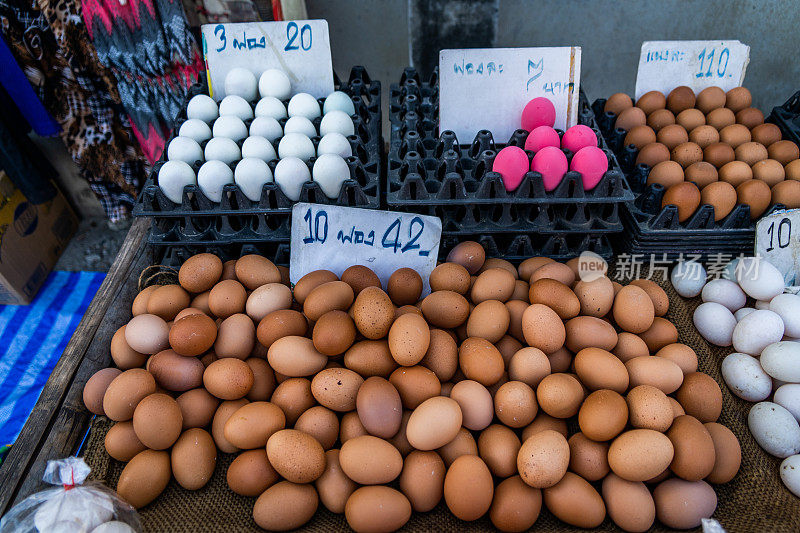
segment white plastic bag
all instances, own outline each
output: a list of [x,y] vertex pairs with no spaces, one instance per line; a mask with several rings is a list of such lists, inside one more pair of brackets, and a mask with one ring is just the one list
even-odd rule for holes
[[91,470],[81,458],[69,457],[62,460],[52,460],[48,462],[43,478],[44,482],[58,486],[31,495],[15,506],[0,520],[0,533],[137,533],[142,530],[135,509],[117,496],[115,492],[101,484],[94,482],[84,483]]

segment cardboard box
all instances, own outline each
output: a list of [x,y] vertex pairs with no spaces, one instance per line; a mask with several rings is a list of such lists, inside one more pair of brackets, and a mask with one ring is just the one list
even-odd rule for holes
[[0,169],[0,304],[29,304],[47,277],[62,252],[77,228],[77,219],[65,198],[59,191],[51,200],[38,204],[31,203],[13,183],[5,172]]

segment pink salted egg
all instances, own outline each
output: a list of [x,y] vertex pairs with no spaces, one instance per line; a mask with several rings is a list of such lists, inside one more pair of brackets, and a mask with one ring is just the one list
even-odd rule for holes
[[528,170],[528,157],[524,150],[516,146],[507,146],[498,152],[494,160],[492,167],[492,171],[500,173],[507,191],[513,191],[519,186],[525,174]]
[[522,111],[521,122],[522,129],[532,132],[536,128],[540,126],[546,126],[553,127],[555,120],[555,110],[554,106],[550,100],[544,97],[537,97],[528,102]]
[[551,191],[556,188],[563,178],[564,174],[568,171],[568,162],[565,154],[557,147],[549,146],[543,148],[535,154],[531,163],[531,170],[542,174],[543,178],[544,187],[546,191]]
[[583,125],[575,125],[567,130],[564,134],[562,141],[562,147],[567,149],[574,153],[585,147],[598,147],[598,141],[595,133],[590,127]]
[[592,190],[599,182],[608,169],[608,160],[606,154],[599,148],[595,146],[587,146],[577,151],[574,155],[571,162],[570,169],[581,174],[584,187],[585,190]]
[[560,147],[561,140],[556,130],[549,126],[539,126],[532,130],[527,137],[525,144],[525,149],[533,152],[537,152],[546,146]]

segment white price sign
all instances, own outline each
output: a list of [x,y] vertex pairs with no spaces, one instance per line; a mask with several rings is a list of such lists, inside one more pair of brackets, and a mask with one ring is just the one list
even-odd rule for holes
[[554,104],[556,112],[555,128],[564,129],[577,123],[581,60],[581,47],[545,47],[535,48],[455,49],[439,51],[439,131],[453,130],[462,145],[471,143],[477,132],[483,129],[491,131],[496,143],[506,143],[516,129],[521,128],[521,115],[526,104],[535,97],[546,97]]
[[689,86],[696,94],[709,86],[718,86],[726,91],[742,85],[749,60],[750,47],[737,40],[730,41],[647,41],[642,43],[636,81],[635,99],[652,90],[667,94],[679,86]]
[[783,275],[787,285],[800,285],[799,273],[800,275],[800,209],[790,209],[776,212],[759,220],[756,226],[755,253],[763,257],[777,268]]
[[296,203],[292,211],[290,265],[290,279],[293,284],[308,273],[320,269],[330,270],[339,276],[351,265],[364,265],[374,271],[385,287],[390,275],[399,268],[406,267],[416,270],[424,280],[423,296],[430,292],[428,280],[430,274],[437,263],[442,226],[440,218],[414,214],[305,203]]
[[291,81],[293,93],[306,92],[317,98],[327,97],[334,89],[333,74],[328,25],[327,20],[299,20],[274,22],[202,24],[202,44],[210,94],[217,102],[225,96],[224,81],[227,74],[232,68],[241,67],[252,71],[258,78],[263,71],[272,68],[284,71]]

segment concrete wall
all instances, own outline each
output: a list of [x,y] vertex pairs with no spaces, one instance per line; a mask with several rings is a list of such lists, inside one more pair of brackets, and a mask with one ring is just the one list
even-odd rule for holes
[[[645,40],[738,39],[751,47],[751,58],[744,84],[753,92],[755,105],[766,112],[781,104],[800,87],[800,3],[793,0],[490,0],[477,2],[477,10],[459,9],[442,17],[443,34],[459,22],[459,18],[490,12],[494,14],[485,24],[494,26],[493,47],[582,45],[582,83],[591,101],[621,90],[633,94],[640,43]],[[371,75],[381,80],[388,91],[388,85],[398,80],[402,71],[416,57],[418,63],[433,64],[438,56],[438,49],[413,49],[415,28],[431,26],[416,19],[421,11],[431,12],[427,4],[447,6],[447,2],[416,0],[306,0],[310,18],[327,18],[330,24],[334,66],[338,73],[345,75],[352,64],[366,64]],[[474,25],[474,19],[464,23],[465,29]],[[487,10],[485,4],[493,4],[495,9]]]

